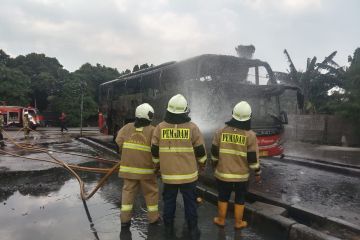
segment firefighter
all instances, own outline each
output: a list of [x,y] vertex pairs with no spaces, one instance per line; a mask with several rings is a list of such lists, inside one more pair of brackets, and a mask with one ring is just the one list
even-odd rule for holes
[[29,138],[30,130],[31,130],[30,127],[30,121],[29,117],[28,112],[26,109],[24,112],[23,119],[23,123],[24,135],[25,139],[28,139]]
[[206,161],[206,155],[203,137],[197,125],[193,123],[188,115],[189,111],[187,101],[181,94],[177,94],[169,100],[167,109],[164,120],[155,128],[152,140],[152,151],[153,157],[159,159],[159,163],[155,168],[161,172],[162,180],[164,184],[162,195],[164,204],[163,215],[163,219],[165,227],[165,234],[169,237],[173,236],[174,232],[174,221],[176,206],[176,199],[179,190],[182,194],[185,211],[185,215],[191,239],[196,239],[200,237],[200,232],[197,221],[196,183],[198,176],[198,167],[203,171]]
[[150,223],[155,223],[159,220],[158,205],[158,191],[157,178],[155,174],[154,163],[152,159],[151,148],[151,137],[154,130],[154,126],[150,125],[153,119],[154,111],[152,107],[149,104],[145,103],[137,106],[135,113],[135,122],[126,124],[125,126],[120,129],[115,140],[119,148],[121,157],[121,162],[119,170],[119,177],[124,178],[122,193],[121,213],[120,218],[122,228],[130,228],[134,199],[140,187],[145,198],[148,212],[148,219]]
[[4,142],[3,134],[2,133],[4,125],[4,119],[1,109],[0,111],[0,146],[2,147],[6,146]]
[[225,225],[225,220],[228,206],[228,202],[232,191],[235,191],[235,203],[234,207],[235,229],[241,229],[247,227],[247,222],[242,220],[244,211],[245,195],[247,188],[249,176],[249,169],[255,170],[255,178],[258,183],[261,181],[260,175],[259,154],[257,141],[255,132],[251,131],[251,107],[246,101],[242,101],[234,106],[231,120],[225,123],[227,125],[216,132],[211,146],[212,161],[216,168],[214,173],[217,181],[218,189],[218,216],[214,218],[214,223],[222,227]]

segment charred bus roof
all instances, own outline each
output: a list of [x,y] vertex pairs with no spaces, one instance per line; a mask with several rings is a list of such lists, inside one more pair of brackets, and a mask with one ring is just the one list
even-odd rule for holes
[[135,79],[139,77],[148,75],[178,66],[185,65],[189,66],[189,68],[196,66],[205,62],[210,62],[224,65],[229,64],[235,64],[243,66],[247,68],[256,67],[263,67],[267,70],[269,77],[269,82],[272,84],[276,84],[275,76],[269,64],[266,62],[256,59],[250,59],[242,58],[234,56],[227,55],[205,54],[203,55],[197,56],[177,62],[175,61],[167,62],[157,66],[151,67],[144,69],[135,72],[120,76],[119,78],[106,82],[100,85],[102,87],[114,83]]

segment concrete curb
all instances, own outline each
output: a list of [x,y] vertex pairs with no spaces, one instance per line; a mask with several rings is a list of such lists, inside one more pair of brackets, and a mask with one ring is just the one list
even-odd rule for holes
[[307,226],[300,224],[295,224],[291,226],[289,237],[288,239],[291,240],[305,240],[303,239],[312,240],[340,240],[340,239],[323,233],[315,230]]
[[96,141],[95,141],[91,138],[85,137],[81,137],[83,138],[79,138],[75,139],[77,140],[92,147],[99,149],[100,147],[100,149],[109,153],[113,156],[118,157],[119,157],[118,153],[111,148],[106,145],[101,143],[102,142]]
[[113,143],[108,142],[104,142],[96,138],[90,137],[82,137],[84,138],[80,138],[83,139],[89,140],[100,145],[101,146],[102,144],[102,148],[104,146],[106,147],[111,151],[117,154],[115,150],[112,150],[117,146]]
[[316,163],[321,163],[336,166],[350,168],[356,169],[360,169],[360,166],[356,165],[346,164],[345,163],[333,162],[328,161],[319,159],[315,159],[303,157],[289,155],[285,155],[285,159],[289,158],[290,159],[296,159],[301,160],[308,161]]
[[305,159],[297,158],[287,158],[285,159],[271,158],[271,160],[282,162],[287,161],[287,163],[289,163],[299,165],[316,168],[317,169],[329,171],[346,175],[352,175],[350,176],[360,177],[360,169],[347,166],[340,166],[337,164],[331,164],[323,162]]

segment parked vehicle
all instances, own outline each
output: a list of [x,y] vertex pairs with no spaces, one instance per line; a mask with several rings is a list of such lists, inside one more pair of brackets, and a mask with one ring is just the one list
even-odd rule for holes
[[21,127],[23,126],[23,118],[24,112],[28,111],[30,123],[30,128],[34,129],[35,130],[40,124],[41,117],[39,114],[37,109],[32,107],[12,106],[0,105],[0,109],[4,117],[4,126],[6,127],[10,127],[14,126]]

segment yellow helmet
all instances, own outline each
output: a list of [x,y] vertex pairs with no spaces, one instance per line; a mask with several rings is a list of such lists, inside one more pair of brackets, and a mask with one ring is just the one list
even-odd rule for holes
[[232,116],[232,117],[238,121],[248,121],[251,117],[251,115],[252,111],[250,106],[246,101],[242,101],[238,103],[237,103],[233,109]]
[[174,96],[169,100],[167,110],[168,111],[172,113],[177,114],[187,113],[188,111],[188,105],[187,101],[183,95],[179,94],[178,94]]
[[135,113],[135,117],[139,118],[143,118],[152,121],[152,119],[154,115],[154,111],[153,107],[149,104],[147,103],[143,103],[136,108]]

